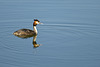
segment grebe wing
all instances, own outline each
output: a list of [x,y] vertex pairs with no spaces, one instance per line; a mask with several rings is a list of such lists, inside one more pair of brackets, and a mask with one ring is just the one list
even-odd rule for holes
[[34,35],[36,33],[32,30],[28,29],[21,29],[16,31],[12,34],[17,35]]
[[21,29],[17,31],[19,31],[28,32],[26,33],[35,32],[33,30],[27,29]]

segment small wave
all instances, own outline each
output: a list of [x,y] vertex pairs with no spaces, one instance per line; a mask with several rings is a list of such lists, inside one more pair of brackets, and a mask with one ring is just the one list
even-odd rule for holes
[[[41,30],[45,30],[45,31],[48,31],[49,30],[49,31],[55,31],[55,32],[57,31],[59,33],[59,32],[65,33],[66,36],[66,33],[68,33],[72,35],[74,34],[74,35],[76,34],[76,35],[86,35],[87,36],[87,35],[97,35],[97,34],[100,34],[99,29],[100,29],[100,26],[95,24],[78,24],[78,23],[77,24],[44,24],[43,27],[41,25],[42,29]],[[58,31],[57,30],[58,30]]]

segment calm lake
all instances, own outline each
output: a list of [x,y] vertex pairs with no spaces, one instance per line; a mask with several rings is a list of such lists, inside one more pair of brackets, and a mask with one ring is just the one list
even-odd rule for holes
[[[0,67],[100,67],[100,1],[98,0],[0,0]],[[37,25],[38,33],[36,41],[36,43],[40,46],[36,48],[35,49],[33,41],[34,37],[23,39],[25,38],[20,38],[13,35],[13,31],[14,33],[16,30],[24,28],[33,30],[33,25],[34,19],[37,19],[44,24],[40,25]]]

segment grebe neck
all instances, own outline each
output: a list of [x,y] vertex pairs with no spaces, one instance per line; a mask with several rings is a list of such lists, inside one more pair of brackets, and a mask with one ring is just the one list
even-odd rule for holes
[[38,34],[36,26],[33,26],[34,31],[37,35],[37,32]]

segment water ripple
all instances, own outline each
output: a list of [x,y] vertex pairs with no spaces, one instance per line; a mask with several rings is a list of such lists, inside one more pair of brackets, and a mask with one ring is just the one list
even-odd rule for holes
[[44,28],[40,30],[48,30],[46,31],[51,30],[60,30],[57,32],[63,32],[61,33],[67,32],[65,33],[75,34],[75,33],[83,35],[87,35],[96,34],[94,35],[100,34],[99,29],[100,25],[86,24],[44,24],[45,28],[43,27],[41,28]]

